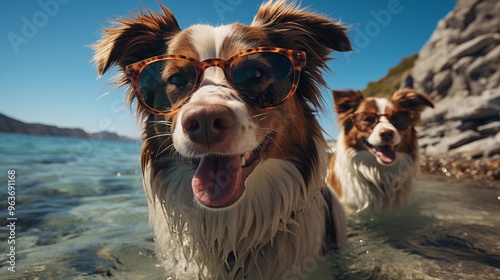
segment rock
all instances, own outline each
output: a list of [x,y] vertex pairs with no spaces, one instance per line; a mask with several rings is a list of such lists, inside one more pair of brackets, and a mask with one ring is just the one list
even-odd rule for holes
[[436,138],[425,137],[427,138],[419,139],[418,141],[419,145],[422,149],[426,149],[427,147],[431,147],[436,145],[440,142],[441,138],[436,137]]
[[418,90],[425,92],[431,92],[433,89],[432,82],[432,78],[435,73],[440,71],[448,64],[447,53],[441,51],[437,51],[426,57],[420,51],[419,55],[419,59],[415,63],[415,65],[412,71],[412,76],[414,79],[414,87]]
[[414,88],[413,82],[413,78],[411,74],[408,74],[404,75],[401,81],[400,88],[400,89],[409,88]]
[[460,37],[458,42],[464,42],[471,39],[487,33],[498,31],[498,24],[499,18],[498,16],[500,8],[500,2],[496,0],[461,0],[458,2],[469,2],[473,5],[468,12],[469,14],[469,20],[467,20],[463,23],[467,23],[464,30],[461,32]]
[[[492,146],[489,146],[483,155],[485,157],[492,157],[498,155],[500,155],[500,142],[494,142]],[[498,169],[497,170],[498,172]]]
[[444,118],[450,120],[458,120],[467,121],[482,120],[490,118],[494,118],[499,116],[500,108],[500,87],[496,91],[489,94],[484,94],[480,96],[470,96],[462,99],[457,102],[450,104],[448,112],[445,114]]
[[[449,150],[449,142],[445,141],[442,140],[447,138],[441,138],[439,142],[434,145],[431,146],[431,145],[425,147],[425,149],[423,149],[424,154],[432,156],[436,156],[443,155],[447,154]],[[421,141],[424,142],[425,144],[425,141]]]
[[[475,84],[479,81],[485,88],[487,83],[488,84],[487,88],[494,88],[500,85],[500,81],[496,77],[500,72],[498,70],[498,66],[500,63],[500,45],[499,45],[485,55],[477,58],[472,62],[466,68],[465,74],[470,78],[470,83]],[[481,83],[481,79],[485,79],[485,81]],[[481,91],[482,89],[477,90]]]
[[460,121],[448,121],[440,125],[438,125],[434,123],[426,124],[418,130],[418,135],[423,138],[423,137],[434,138],[439,137],[452,136],[460,133],[461,132],[459,128],[462,122]]
[[464,79],[462,75],[452,72],[452,83],[448,90],[449,92],[453,92],[456,94],[454,95],[468,96],[470,92],[469,91],[468,85],[467,83],[467,79]]
[[495,38],[497,42],[497,46],[486,54],[484,58],[488,61],[495,62],[500,62],[500,45],[499,43],[500,39],[500,35],[499,33],[495,33]]
[[[469,130],[462,133],[454,133],[452,137],[443,137],[436,141],[436,137],[419,139],[419,146],[424,149],[426,154],[431,155],[441,155],[446,154],[452,150],[469,143],[473,142],[482,138],[481,134],[473,130]],[[422,145],[425,144],[425,147]]]
[[463,121],[458,128],[461,131],[473,130],[479,126],[480,122],[476,121]]
[[449,55],[449,60],[454,61],[459,59],[463,57],[473,55],[487,47],[496,43],[496,41],[493,36],[495,34],[484,34],[466,42],[459,45],[453,49]]
[[452,65],[452,70],[456,73],[465,73],[465,71],[466,67],[470,65],[473,60],[474,60],[473,57],[467,56],[468,57],[463,57],[459,59],[456,63]]
[[498,121],[493,121],[489,123],[483,125],[477,126],[477,131],[482,134],[485,135],[490,135],[498,133],[500,130],[500,120],[496,120]]
[[453,155],[465,155],[470,157],[489,156],[498,154],[497,150],[500,140],[493,141],[491,136],[497,134],[500,130],[500,88],[498,89],[485,91],[482,95],[478,96],[459,97],[459,96],[445,98],[436,105],[436,113],[432,110],[424,111],[422,117],[423,125],[418,131],[420,136],[419,141],[420,146],[426,154],[435,156],[448,154]]
[[446,28],[451,29],[458,30],[462,31],[466,29],[468,25],[472,22],[475,15],[474,9],[477,4],[478,6],[478,1],[458,1],[452,14],[448,15],[445,20]]
[[500,0],[458,0],[454,9],[442,19],[428,41],[420,51],[412,71],[413,83],[415,89],[428,94],[434,101],[434,109],[426,109],[421,113],[422,127],[418,130],[419,136],[419,143],[425,153],[432,155],[466,155],[471,157],[499,155],[500,146],[500,92],[500,19]]
[[[499,79],[493,80],[489,77],[500,77],[498,64],[500,63],[498,52],[500,37],[499,31],[500,19],[498,15],[500,11],[500,1],[494,0],[459,0],[454,10],[438,23],[437,29],[433,32],[432,36],[419,53],[419,57],[415,64],[412,73],[415,89],[429,93],[436,91],[443,96],[454,96],[457,90],[472,89],[470,95],[479,95],[480,91],[500,85]],[[451,83],[449,84],[449,77],[447,72],[451,69]],[[445,85],[453,86],[453,90],[446,90]],[[467,74],[473,74],[465,76],[465,69],[471,66]],[[461,82],[454,82],[461,77]]]
[[[489,79],[489,81],[486,85],[486,88],[493,88],[500,87],[500,71],[497,71],[497,72],[491,75]],[[496,65],[498,65],[497,63]]]
[[442,92],[446,90],[451,84],[451,69],[449,69],[444,71],[440,72],[435,75],[434,76],[432,81],[433,86],[438,92]]
[[441,102],[435,103],[435,108],[428,108],[424,110],[421,114],[421,119],[423,124],[428,123],[435,123],[439,124],[443,122],[445,114],[448,112],[449,108],[448,103],[450,103],[443,100],[439,101]]
[[482,138],[480,133],[473,130],[467,130],[453,138],[449,138],[448,144],[449,143],[448,149],[454,149]]
[[459,156],[476,158],[479,157],[491,157],[500,154],[500,142],[499,137],[487,137],[489,138],[484,138],[477,141],[470,142],[454,150],[450,150],[448,154],[451,156]]

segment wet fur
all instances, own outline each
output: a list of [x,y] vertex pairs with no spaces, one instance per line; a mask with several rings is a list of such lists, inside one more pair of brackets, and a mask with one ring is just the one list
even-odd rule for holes
[[426,107],[433,107],[431,100],[425,95],[414,90],[404,89],[395,92],[392,97],[388,98],[390,106],[389,110],[403,109],[413,112],[415,116],[415,122],[412,127],[404,131],[397,131],[401,137],[401,141],[397,149],[397,160],[391,165],[381,165],[373,154],[369,152],[362,141],[362,137],[367,137],[371,132],[361,132],[356,129],[350,117],[352,113],[364,111],[376,110],[375,99],[371,98],[364,98],[360,91],[333,91],[335,109],[341,130],[338,137],[335,152],[329,163],[327,181],[339,198],[341,202],[359,212],[366,209],[378,212],[383,210],[396,209],[409,206],[412,201],[412,183],[419,166],[419,154],[416,131],[414,127],[420,123],[420,112]]
[[[279,277],[290,277],[303,270],[305,258],[319,259],[345,241],[346,229],[344,213],[334,194],[324,183],[327,161],[325,153],[326,143],[314,114],[321,104],[319,86],[326,85],[320,73],[326,66],[327,56],[332,50],[347,51],[351,49],[343,27],[327,18],[300,9],[283,1],[271,1],[261,6],[250,27],[240,24],[230,25],[232,35],[225,38],[217,52],[220,58],[226,58],[235,53],[256,46],[274,46],[307,51],[307,65],[302,72],[298,90],[293,98],[282,106],[269,110],[246,107],[257,129],[257,138],[261,139],[270,133],[275,135],[265,157],[245,182],[246,190],[238,202],[226,208],[212,209],[201,206],[193,198],[191,183],[194,171],[188,160],[180,155],[173,145],[172,137],[177,121],[177,115],[167,117],[149,114],[142,107],[137,108],[139,118],[143,123],[143,146],[141,158],[144,188],[148,201],[150,222],[154,229],[158,254],[167,268],[178,267],[177,273],[212,278],[223,278],[275,279]],[[117,84],[129,87],[129,101],[133,102],[134,96],[123,70],[126,65],[154,56],[169,53],[182,54],[197,58],[199,54],[188,37],[196,28],[181,30],[173,14],[162,5],[163,14],[150,11],[118,20],[113,27],[106,29],[101,40],[94,47],[96,53],[94,58],[100,75],[116,64],[120,71]]]

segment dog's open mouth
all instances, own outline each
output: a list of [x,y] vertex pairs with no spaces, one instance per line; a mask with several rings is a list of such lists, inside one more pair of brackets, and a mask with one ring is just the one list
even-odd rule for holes
[[244,189],[244,181],[253,171],[265,154],[269,145],[272,140],[272,136],[268,135],[265,139],[256,149],[237,155],[225,155],[207,154],[192,161],[195,172],[192,182],[193,193],[196,200],[203,205],[212,208],[220,208],[229,206],[236,202],[243,195]]
[[393,145],[373,145],[368,142],[366,138],[363,138],[363,141],[368,150],[372,152],[382,163],[387,164],[393,164],[396,159],[397,152],[396,154],[396,152],[397,146]]

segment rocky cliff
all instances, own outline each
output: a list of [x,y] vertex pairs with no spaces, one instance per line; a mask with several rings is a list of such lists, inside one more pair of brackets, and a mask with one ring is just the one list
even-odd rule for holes
[[419,142],[426,155],[455,156],[472,158],[481,157],[491,157],[500,155],[500,0],[458,0],[455,9],[439,22],[436,30],[421,51],[412,71],[413,83],[416,89],[429,94],[436,101],[436,109],[423,111],[423,126],[419,131],[421,138]]

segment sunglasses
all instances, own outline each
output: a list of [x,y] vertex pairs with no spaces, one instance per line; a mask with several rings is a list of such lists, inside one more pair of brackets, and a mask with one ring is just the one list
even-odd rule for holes
[[369,112],[360,112],[352,114],[351,118],[355,126],[359,131],[363,132],[367,132],[371,130],[378,124],[381,117],[385,116],[394,127],[398,130],[405,130],[411,127],[414,121],[414,117],[412,113],[404,110],[398,110],[388,114],[380,114]]
[[201,61],[182,55],[167,55],[152,57],[127,66],[125,70],[127,77],[131,80],[138,102],[151,113],[158,114],[168,114],[177,111],[199,87],[205,70],[210,67],[218,67],[222,69],[227,80],[234,89],[238,91],[245,102],[259,108],[271,108],[281,105],[290,99],[297,89],[301,70],[306,64],[306,52],[272,47],[258,47],[239,52],[226,60],[214,58]]

